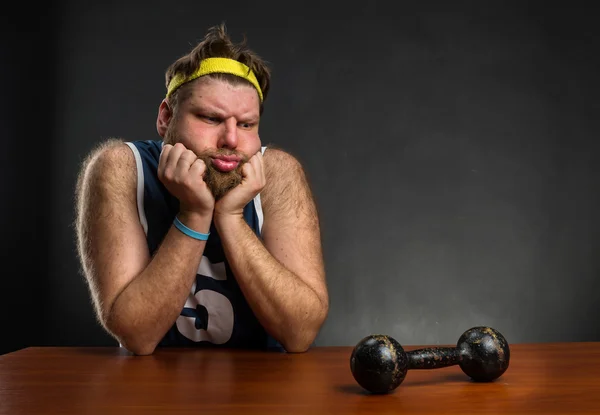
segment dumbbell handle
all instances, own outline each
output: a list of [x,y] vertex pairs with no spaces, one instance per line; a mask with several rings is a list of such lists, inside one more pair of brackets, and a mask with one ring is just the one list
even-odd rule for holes
[[408,360],[408,369],[434,369],[447,367],[459,364],[462,358],[458,348],[444,347],[438,347],[434,348],[424,348],[407,352],[406,353]]

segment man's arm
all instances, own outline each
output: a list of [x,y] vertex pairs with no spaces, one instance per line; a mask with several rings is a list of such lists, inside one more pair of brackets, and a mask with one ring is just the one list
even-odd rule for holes
[[[137,208],[136,191],[137,180],[135,159],[130,148],[124,144],[115,140],[94,151],[83,164],[77,187],[77,217],[76,222],[79,253],[85,275],[88,281],[99,321],[124,347],[136,354],[150,354],[177,318],[189,293],[204,250],[205,242],[193,239],[183,234],[172,226],[153,258],[150,257],[144,232],[140,224]],[[190,227],[205,232],[209,229],[211,219],[191,214],[183,214],[179,218]]]
[[302,168],[296,159],[281,150],[269,149],[264,153],[264,176],[267,182],[261,192],[264,221],[262,232],[263,243],[257,238],[240,215],[222,215],[215,208],[215,222],[222,240],[226,255],[238,282],[249,304],[266,330],[290,352],[302,352],[307,350],[317,335],[328,314],[328,297],[322,253],[319,221],[316,208]]

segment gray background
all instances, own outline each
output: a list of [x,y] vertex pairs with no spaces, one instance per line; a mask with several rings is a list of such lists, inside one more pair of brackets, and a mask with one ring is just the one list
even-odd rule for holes
[[598,313],[600,232],[598,87],[600,30],[591,9],[570,5],[555,9],[541,2],[368,2],[350,7],[344,1],[285,4],[281,3],[228,1],[219,6],[197,1],[54,2],[32,12],[24,5],[13,15],[4,15],[1,72],[4,81],[2,99],[3,148],[0,152],[0,219],[4,236],[2,284],[0,288],[0,354],[30,345],[116,345],[97,324],[75,253],[73,222],[73,190],[80,161],[91,148],[106,137],[119,136],[129,140],[158,138],[154,122],[164,91],[164,69],[201,39],[207,27],[225,21],[235,41],[247,34],[250,46],[273,64],[272,89],[261,126],[262,143],[279,145],[301,159],[319,205],[331,305],[329,316],[317,340],[318,345],[353,345],[368,333],[387,333],[405,345],[454,343],[463,331],[475,325],[489,325],[501,331],[510,343],[600,340]]

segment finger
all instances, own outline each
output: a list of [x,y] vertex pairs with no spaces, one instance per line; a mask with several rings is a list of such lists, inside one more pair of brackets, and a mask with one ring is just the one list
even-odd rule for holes
[[164,172],[165,176],[172,180],[175,176],[176,168],[178,162],[181,155],[186,149],[182,144],[178,143],[173,146],[173,147],[169,153],[166,161],[165,162],[165,168]]
[[191,166],[189,170],[189,175],[194,179],[198,178],[202,179],[204,175],[206,170],[206,166],[203,160],[198,158],[191,164]]
[[175,173],[175,177],[178,178],[183,179],[189,172],[191,165],[197,160],[197,156],[193,152],[189,150],[184,150],[177,161]]
[[255,169],[253,165],[253,156],[249,161],[243,164],[241,171],[243,179],[247,179],[253,177],[254,177]]
[[160,177],[164,171],[169,154],[173,147],[173,146],[169,144],[165,144],[162,149],[161,152],[159,159],[158,172]]
[[264,164],[262,154],[260,151],[251,158],[249,162],[252,166],[254,179],[260,184],[263,185],[265,181],[264,168]]
[[264,160],[263,156],[262,151],[258,150],[260,151],[257,154],[257,162],[255,167],[257,172],[257,174],[263,184],[266,181],[265,177]]

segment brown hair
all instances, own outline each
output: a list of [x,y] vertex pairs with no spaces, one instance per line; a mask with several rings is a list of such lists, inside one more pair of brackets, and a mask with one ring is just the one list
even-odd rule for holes
[[[242,42],[234,45],[227,33],[225,23],[209,28],[203,40],[187,54],[181,57],[171,64],[166,71],[165,78],[167,89],[171,80],[175,75],[180,74],[187,77],[197,70],[202,60],[214,57],[220,57],[234,59],[246,65],[254,72],[263,93],[263,102],[259,110],[262,114],[264,101],[267,97],[270,85],[270,70],[266,62],[254,52],[247,47],[247,40],[245,36]],[[175,114],[178,104],[187,98],[190,82],[181,86],[170,95],[168,101]],[[216,73],[205,76],[226,81],[233,84],[244,83],[252,84],[248,81],[234,75]]]

